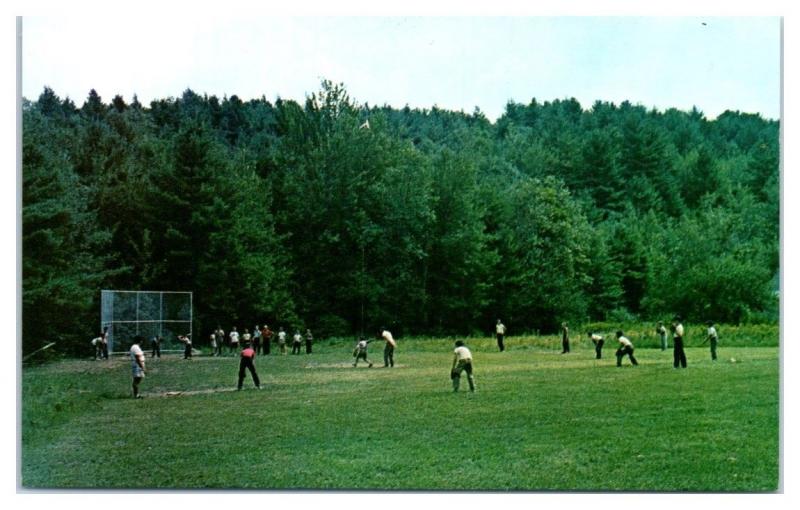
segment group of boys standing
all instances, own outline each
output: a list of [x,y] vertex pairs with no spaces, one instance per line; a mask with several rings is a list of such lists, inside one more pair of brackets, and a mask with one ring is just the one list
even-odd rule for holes
[[[266,324],[262,326],[255,325],[252,335],[246,328],[240,336],[235,325],[227,336],[227,343],[230,353],[238,352],[240,345],[250,344],[254,352],[266,355],[271,355],[273,337],[275,333]],[[312,354],[313,336],[311,330],[307,329],[305,335],[301,335],[298,328],[292,338],[292,354],[299,355],[304,341],[306,354]],[[210,343],[213,356],[223,356],[223,349],[226,344],[226,336],[224,331],[219,325],[210,336]],[[277,334],[277,346],[281,354],[287,354],[287,334],[281,326]]]

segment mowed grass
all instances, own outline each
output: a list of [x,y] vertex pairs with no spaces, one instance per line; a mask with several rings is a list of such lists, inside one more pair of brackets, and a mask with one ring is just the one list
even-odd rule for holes
[[671,350],[636,349],[640,366],[616,368],[612,341],[600,361],[583,341],[568,355],[510,338],[506,352],[499,353],[491,340],[468,340],[475,359],[476,394],[470,394],[463,376],[461,393],[453,394],[449,377],[453,340],[400,341],[394,369],[382,369],[382,345],[371,344],[370,357],[376,368],[353,368],[350,343],[316,345],[314,355],[257,357],[256,364],[264,389],[256,391],[248,374],[243,392],[235,392],[238,358],[199,357],[186,362],[176,354],[148,361],[148,374],[142,385],[144,400],[131,400],[129,360],[118,358],[107,361],[70,360],[24,370],[22,380],[22,485],[31,488],[174,488],[452,490],[729,491],[775,491],[778,485],[779,425],[779,363],[777,347],[719,348],[720,360],[712,364],[707,348],[687,348],[688,370],[673,370]]

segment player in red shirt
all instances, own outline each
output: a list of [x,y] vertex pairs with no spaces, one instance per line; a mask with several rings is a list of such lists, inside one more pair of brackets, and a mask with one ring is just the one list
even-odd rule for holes
[[243,385],[243,381],[245,377],[245,369],[249,370],[255,384],[256,388],[260,389],[260,382],[254,364],[254,360],[256,353],[249,343],[245,343],[244,348],[240,354],[240,359],[238,383],[237,389],[241,390]]

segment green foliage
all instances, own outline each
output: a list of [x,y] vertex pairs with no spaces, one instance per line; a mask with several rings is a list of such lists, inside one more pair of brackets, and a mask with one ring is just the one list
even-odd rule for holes
[[620,320],[680,313],[694,321],[764,322],[777,320],[775,280],[779,270],[779,123],[741,112],[727,112],[710,122],[698,110],[660,112],[624,102],[619,105],[598,101],[586,112],[575,99],[507,105],[505,113],[493,124],[477,109],[471,114],[446,110],[374,107],[353,101],[343,85],[326,81],[303,102],[199,95],[187,88],[178,98],[157,99],[148,106],[116,96],[108,104],[92,89],[80,109],[46,87],[37,101],[23,103],[23,345],[26,352],[41,346],[51,330],[44,322],[58,321],[59,353],[82,348],[94,331],[99,288],[194,290],[196,331],[208,331],[218,324],[304,325],[326,335],[353,335],[386,326],[398,335],[489,331],[499,316],[515,331],[553,331],[561,321]]

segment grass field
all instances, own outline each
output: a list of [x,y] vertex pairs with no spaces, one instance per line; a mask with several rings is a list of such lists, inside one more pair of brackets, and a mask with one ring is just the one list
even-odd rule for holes
[[166,488],[519,490],[664,491],[775,491],[778,484],[779,420],[779,364],[777,347],[719,347],[720,360],[712,364],[707,348],[687,348],[688,370],[673,370],[671,350],[636,348],[640,366],[616,368],[612,341],[599,361],[583,340],[566,356],[545,341],[536,346],[510,337],[506,353],[497,352],[492,339],[468,340],[475,359],[477,393],[452,393],[449,376],[453,340],[407,341],[399,344],[393,369],[380,368],[382,345],[371,343],[370,356],[377,368],[352,367],[351,344],[330,342],[315,346],[314,355],[258,357],[256,363],[264,389],[256,391],[248,375],[243,392],[235,392],[238,358],[199,357],[187,362],[174,355],[148,361],[148,375],[142,384],[144,399],[131,400],[129,360],[118,357],[109,361],[69,360],[24,369],[22,379],[22,485],[31,488]]

